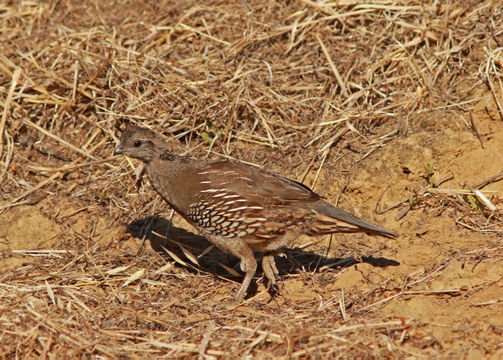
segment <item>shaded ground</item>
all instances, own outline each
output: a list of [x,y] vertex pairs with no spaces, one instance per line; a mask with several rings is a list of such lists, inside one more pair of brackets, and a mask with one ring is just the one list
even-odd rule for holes
[[[34,3],[21,1],[3,6],[0,81],[5,120],[0,123],[2,161],[0,211],[0,354],[6,358],[98,357],[103,358],[197,357],[202,358],[308,358],[403,357],[499,358],[503,356],[503,180],[503,131],[501,78],[503,29],[493,26],[501,23],[501,5],[489,2],[457,2],[455,7],[404,2],[362,5],[295,2],[284,4],[265,2],[208,3],[168,2],[159,5],[140,2]],[[176,214],[168,230],[169,209],[155,194],[145,178],[135,179],[136,162],[110,157],[124,116],[166,135],[176,151],[199,157],[225,156],[249,161],[308,184],[332,203],[399,234],[397,239],[372,238],[362,234],[300,239],[277,262],[281,273],[280,294],[271,299],[258,273],[253,295],[238,307],[230,302],[241,281],[237,260],[215,249],[204,254],[210,245]],[[479,188],[488,199],[486,203],[474,192]]]

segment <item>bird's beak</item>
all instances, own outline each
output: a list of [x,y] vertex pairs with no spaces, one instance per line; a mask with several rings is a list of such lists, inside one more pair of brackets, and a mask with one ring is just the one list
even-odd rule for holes
[[118,155],[123,153],[123,151],[122,144],[120,144],[115,148],[114,153],[114,155]]

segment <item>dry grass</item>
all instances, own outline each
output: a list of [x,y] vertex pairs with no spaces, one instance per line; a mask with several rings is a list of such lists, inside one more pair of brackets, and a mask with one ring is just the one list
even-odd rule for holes
[[[22,250],[3,247],[2,259],[14,256],[26,259],[0,274],[0,353],[3,358],[49,358],[72,357],[115,358],[219,358],[402,357],[464,356],[474,345],[445,348],[420,315],[392,316],[379,312],[390,301],[420,296],[449,301],[498,284],[489,280],[475,289],[458,287],[433,290],[422,286],[455,261],[472,266],[500,261],[503,255],[501,240],[491,238],[484,247],[458,253],[445,250],[443,260],[417,271],[380,281],[374,276],[362,280],[364,287],[347,292],[329,287],[356,261],[346,259],[347,251],[332,253],[332,263],[316,256],[326,250],[319,245],[308,259],[298,247],[280,266],[287,282],[295,285],[271,302],[263,291],[240,307],[233,308],[225,301],[236,288],[227,257],[221,255],[199,257],[208,244],[177,228],[182,244],[151,234],[150,228],[166,230],[165,220],[147,217],[153,214],[169,217],[149,186],[132,181],[136,162],[111,157],[124,117],[164,134],[178,152],[193,156],[234,158],[264,166],[318,188],[322,179],[330,179],[329,169],[344,178],[351,167],[412,133],[411,128],[434,132],[445,125],[419,121],[430,116],[448,122],[451,116],[462,116],[468,129],[482,142],[487,140],[467,114],[482,99],[495,104],[485,110],[494,120],[502,121],[503,7],[496,1],[375,1],[371,2],[341,1],[131,1],[16,1],[0,4],[0,91],[3,108],[0,123],[0,214],[6,219],[23,205],[33,205],[55,225],[50,249]],[[401,207],[400,217],[417,208],[439,213],[445,211],[468,231],[502,233],[502,210],[493,210],[477,191],[487,184],[467,184],[467,188],[442,193],[426,168],[426,186],[412,194],[384,195],[380,209]],[[358,244],[350,251],[365,255],[362,262],[375,264],[381,245],[375,247]],[[501,343],[491,337],[482,348],[485,355],[501,353]],[[464,328],[458,332],[468,343],[476,330]],[[501,303],[501,298],[475,304],[482,309]],[[141,243],[148,239],[156,251],[145,251]],[[390,225],[397,214],[383,211]],[[141,238],[133,246],[126,232]],[[313,284],[310,294],[301,293],[305,284]],[[483,192],[492,206],[497,199]],[[9,242],[0,228],[0,241]],[[161,242],[172,255],[162,252]]]

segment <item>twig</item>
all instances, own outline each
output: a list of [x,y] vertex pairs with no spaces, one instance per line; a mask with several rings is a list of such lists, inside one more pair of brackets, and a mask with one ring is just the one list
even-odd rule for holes
[[22,199],[38,190],[48,184],[54,181],[54,180],[62,175],[59,171],[58,173],[54,174],[49,178],[39,183],[38,185],[31,189],[23,193],[14,199],[8,204],[0,207],[0,212],[11,207],[16,206],[16,202]]
[[[68,87],[68,88],[73,89],[74,87],[74,83],[70,82],[50,71],[45,69],[39,65],[34,56],[30,53],[28,57],[33,63],[36,68],[45,73],[49,75],[58,81],[62,83]],[[77,87],[76,90],[77,91],[82,94],[88,98],[92,100],[94,100],[94,96],[92,94],[85,90]]]
[[348,326],[349,325],[344,325],[330,332],[340,333],[349,332],[350,332],[361,329],[380,328],[405,328],[408,326],[402,321],[392,321],[388,322],[385,322],[365,324],[359,324]]
[[178,28],[178,26],[185,30],[195,33],[201,36],[205,37],[214,41],[222,44],[227,46],[231,45],[228,41],[222,40],[210,35],[193,28],[183,23],[176,24]]
[[342,316],[345,322],[348,318],[346,311],[344,291],[344,288],[341,288],[341,295],[339,299],[339,305]]
[[481,189],[486,186],[490,184],[498,181],[503,180],[503,172],[501,172],[497,174],[477,184],[472,186],[474,188]]
[[339,85],[341,88],[342,92],[347,99],[349,95],[343,80],[334,63],[326,47],[321,39],[317,33],[316,37],[322,49],[322,50],[326,57]]
[[[41,249],[29,250],[31,249],[23,250],[17,250],[13,249],[15,250],[11,250],[12,253],[17,254],[33,256],[55,256],[55,254],[72,254],[75,252],[72,250],[65,250],[51,249],[47,250]],[[59,257],[61,256],[56,256]]]
[[[0,183],[1,185],[8,172],[11,161],[13,156],[14,150],[14,140],[12,136],[8,134],[7,133],[5,137],[7,144],[7,153],[6,158],[4,162],[4,168],[0,176]],[[3,146],[3,141],[2,144]]]
[[458,224],[471,230],[476,232],[477,230],[478,232],[478,229],[463,222],[458,219],[455,220],[456,224]]
[[407,287],[411,287],[426,280],[432,276],[436,273],[442,270],[448,266],[455,261],[457,260],[455,259],[449,260],[446,264],[442,265],[435,270],[431,273],[421,279],[418,280],[407,284]]
[[328,15],[332,16],[336,16],[338,15],[337,12],[334,11],[321,6],[316,3],[309,0],[299,0],[302,2],[307,5],[312,7]]
[[478,307],[484,306],[491,305],[501,302],[503,302],[503,298],[499,298],[501,299],[496,299],[485,302],[474,304],[472,305]]
[[381,211],[380,211],[377,209],[383,195],[386,190],[386,188],[381,195],[381,197],[376,204],[375,209],[376,214],[380,215],[385,213],[400,206],[409,202],[409,199],[406,199],[402,201],[396,203]]
[[484,146],[482,138],[480,134],[476,125],[475,124],[473,114],[471,110],[469,114],[470,115],[470,119],[472,128],[481,145],[482,149],[484,149]]
[[54,139],[74,151],[80,154],[93,160],[97,160],[97,158],[91,155],[85,151],[75,146],[55,135],[43,128],[27,119],[23,119],[23,123],[24,123],[34,128],[39,131],[45,135],[50,137]]
[[[426,191],[433,194],[441,194],[460,195],[475,195],[472,189],[451,189],[431,188]],[[493,193],[493,194],[498,192],[497,191],[491,190],[487,190],[479,192],[484,193],[490,194]]]
[[469,189],[472,190],[474,194],[490,211],[494,211],[497,209],[495,205],[479,190],[473,189]]
[[[110,158],[99,160],[91,161],[91,162],[75,164],[62,166],[63,167],[52,168],[40,167],[36,166],[28,165],[28,168],[33,172],[51,173],[52,172],[61,172],[65,173],[72,170],[79,169],[85,167],[91,166],[108,162],[116,158],[117,157],[110,157]],[[113,165],[107,164],[111,166]]]
[[359,312],[384,303],[388,302],[393,299],[400,296],[403,293],[398,293],[388,297],[375,302],[371,304],[358,309],[356,310]]
[[490,64],[494,64],[494,59],[493,61],[494,56],[494,52],[493,51],[490,55],[488,60],[487,60],[485,72],[487,82],[494,100],[498,108],[501,120],[503,120],[503,108],[495,91],[493,83],[492,83],[489,71]]
[[13,73],[11,82],[7,97],[5,101],[4,108],[0,125],[0,159],[2,158],[3,152],[3,137],[6,120],[9,113],[11,103],[15,88],[21,72],[21,70],[18,66]]
[[315,186],[320,173],[326,160],[333,145],[337,143],[348,130],[349,129],[345,128],[343,129],[342,129],[329,140],[329,141],[318,151],[323,152],[322,159],[321,163],[315,175],[315,177],[311,186],[313,190]]

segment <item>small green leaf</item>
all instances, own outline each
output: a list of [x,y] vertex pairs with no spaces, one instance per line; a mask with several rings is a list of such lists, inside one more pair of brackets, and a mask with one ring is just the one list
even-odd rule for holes
[[476,197],[472,195],[468,195],[468,201],[469,201],[472,208],[472,209],[477,210],[483,210],[484,208],[483,204],[481,204],[481,203]]
[[416,194],[411,194],[409,197],[409,203],[411,207],[418,203],[422,200],[422,197],[421,197]]
[[400,275],[395,274],[394,276],[395,280],[399,285],[403,285],[404,281],[398,276]]
[[426,171],[429,173],[433,170],[434,166],[434,161],[432,158],[425,166]]
[[435,174],[431,174],[429,177],[429,184],[433,187],[435,187],[436,181],[436,179]]
[[472,208],[475,209],[477,208],[476,199],[473,195],[468,195],[468,199],[470,203]]
[[203,132],[202,131],[201,136],[205,142],[211,143],[212,142],[212,138],[210,136],[207,132]]

